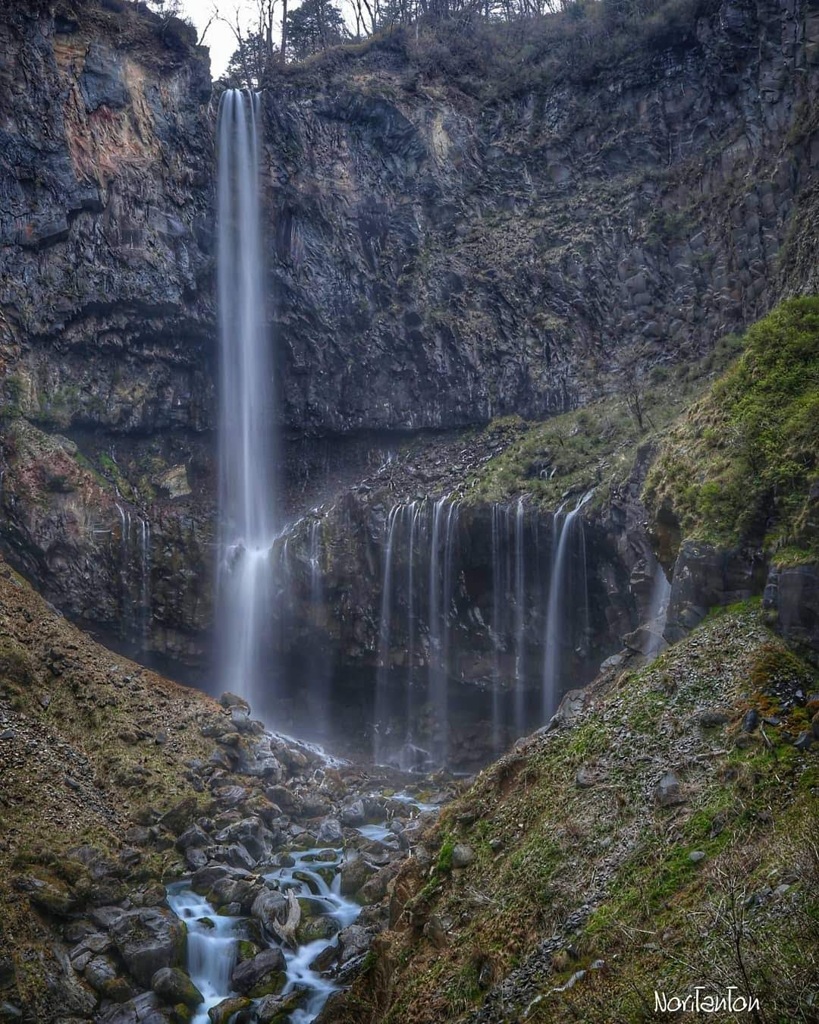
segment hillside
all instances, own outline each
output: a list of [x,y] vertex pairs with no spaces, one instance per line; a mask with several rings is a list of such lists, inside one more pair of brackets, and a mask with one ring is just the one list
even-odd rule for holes
[[[479,775],[469,792],[446,809],[439,826],[398,878],[390,905],[390,931],[379,937],[367,972],[322,1020],[395,1022],[616,1021],[654,1020],[656,990],[684,998],[696,984],[723,995],[729,986],[761,1002],[760,1020],[815,1020],[819,907],[815,896],[819,866],[813,823],[817,813],[817,756],[810,739],[819,741],[817,674],[793,656],[759,621],[758,609],[750,608],[717,616],[642,672],[609,672],[570,706],[572,713],[552,732],[534,736]],[[718,1020],[743,1019],[728,1012]]]

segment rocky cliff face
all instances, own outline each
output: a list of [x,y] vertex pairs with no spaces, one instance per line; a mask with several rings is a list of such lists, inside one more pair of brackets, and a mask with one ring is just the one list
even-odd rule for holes
[[211,88],[206,51],[197,50],[191,28],[134,11],[130,5],[81,3],[11,5],[0,20],[0,203],[0,360],[3,368],[3,536],[19,563],[62,608],[133,641],[141,613],[132,614],[145,568],[136,567],[147,523],[152,529],[155,576],[151,608],[157,611],[166,649],[183,655],[191,644],[179,632],[204,625],[174,570],[200,572],[202,557],[195,523],[208,519],[188,499],[199,478],[208,477],[209,452],[199,439],[214,421],[213,379],[208,367],[212,337],[212,147],[208,107]]
[[[536,418],[583,403],[590,394],[612,387],[618,372],[688,358],[764,313],[782,295],[816,288],[815,237],[804,227],[814,205],[819,146],[813,102],[819,80],[819,19],[806,3],[733,0],[704,6],[691,25],[633,45],[613,63],[593,65],[584,73],[539,66],[535,43],[508,52],[499,34],[488,47],[451,38],[431,58],[408,35],[374,47],[363,55],[294,71],[266,94],[273,253],[287,421],[312,430],[459,425],[514,411]],[[581,34],[572,66],[583,63]]]
[[[289,433],[287,507],[294,517],[370,474],[409,432],[429,427],[463,427],[512,410],[536,418],[577,406],[629,379],[643,387],[649,369],[704,351],[720,333],[744,326],[783,294],[818,288],[812,216],[819,151],[815,107],[819,66],[819,22],[806,3],[727,1],[702,7],[685,31],[642,36],[615,61],[568,69],[498,37],[497,47],[479,37],[467,61],[453,40],[424,58],[411,37],[399,37],[287,71],[266,94],[266,190],[271,284],[283,422]],[[0,271],[0,356],[3,370],[2,537],[14,561],[60,607],[129,647],[199,669],[209,641],[213,556],[213,114],[206,60],[185,30],[113,2],[99,6],[88,0],[5,12],[0,27],[2,137]],[[374,662],[378,640],[380,524],[395,496],[387,494],[373,519],[367,500],[352,525],[369,556],[338,560],[341,596],[352,573],[357,586],[330,632],[353,663]],[[433,441],[435,471],[422,459],[405,501],[449,493],[456,484],[448,443]],[[621,537],[610,523],[611,564],[626,578],[648,557],[633,508]],[[630,593],[613,617],[612,634],[632,625],[640,600]],[[470,634],[488,636],[486,597],[475,577],[470,606],[483,609]],[[303,547],[303,590],[309,590],[309,555]]]

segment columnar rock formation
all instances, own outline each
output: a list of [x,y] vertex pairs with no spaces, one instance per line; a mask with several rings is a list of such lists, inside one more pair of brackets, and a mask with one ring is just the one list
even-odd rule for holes
[[[704,5],[683,32],[645,31],[626,54],[567,67],[511,61],[509,44],[471,55],[457,45],[445,67],[426,59],[405,35],[285,71],[266,94],[264,174],[284,428],[288,434],[286,511],[295,515],[363,480],[414,430],[465,427],[506,412],[538,417],[571,408],[628,381],[639,389],[651,370],[708,350],[716,338],[753,320],[785,294],[818,288],[812,218],[819,150],[814,112],[819,68],[819,19],[806,3],[725,1]],[[0,21],[4,65],[25,71],[0,92],[4,148],[0,179],[4,215],[0,252],[0,338],[3,366],[2,541],[10,556],[57,606],[134,651],[165,658],[177,674],[206,664],[212,617],[214,446],[213,109],[205,55],[184,25],[85,1],[5,10]],[[355,601],[339,605],[347,666],[376,660],[382,595],[378,572],[358,576]],[[606,527],[626,578],[647,558],[639,511],[630,510],[626,539],[613,512]],[[367,501],[341,500],[355,536],[372,528]],[[410,500],[449,493],[445,468],[431,488],[422,465]],[[612,616],[610,642],[637,623],[621,610]],[[491,560],[491,514],[487,511],[481,543]],[[318,636],[333,636],[334,625],[315,621]],[[478,61],[483,81],[469,77],[468,60]]]

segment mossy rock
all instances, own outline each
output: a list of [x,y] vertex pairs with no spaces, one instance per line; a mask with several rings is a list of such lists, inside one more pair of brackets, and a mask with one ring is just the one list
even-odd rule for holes
[[252,1004],[251,999],[244,996],[233,996],[224,1000],[217,1005],[208,1010],[208,1015],[212,1024],[228,1024],[232,1017],[241,1011],[249,1008]]
[[52,880],[33,879],[29,896],[31,903],[39,909],[56,917],[67,917],[77,908],[79,901],[77,895],[72,888]]
[[29,687],[36,679],[32,658],[23,646],[10,637],[0,638],[0,679],[16,684],[22,687]]
[[329,939],[339,931],[339,922],[334,918],[325,914],[305,919],[300,922],[296,932],[296,936],[300,944],[305,945],[318,940]]
[[260,947],[254,942],[248,939],[240,939],[237,944],[237,961],[240,963],[248,960],[252,960],[260,951]]

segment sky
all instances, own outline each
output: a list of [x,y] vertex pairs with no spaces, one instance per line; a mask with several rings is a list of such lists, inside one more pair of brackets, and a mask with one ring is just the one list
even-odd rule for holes
[[[180,5],[181,13],[192,21],[201,34],[212,17],[215,5],[227,17],[234,22],[237,11],[244,30],[256,20],[254,16],[254,4],[245,0],[218,0],[218,5],[212,0],[181,0]],[[236,38],[230,27],[219,19],[213,18],[203,42],[210,49],[212,78],[218,79],[224,71],[230,57],[236,48]]]

